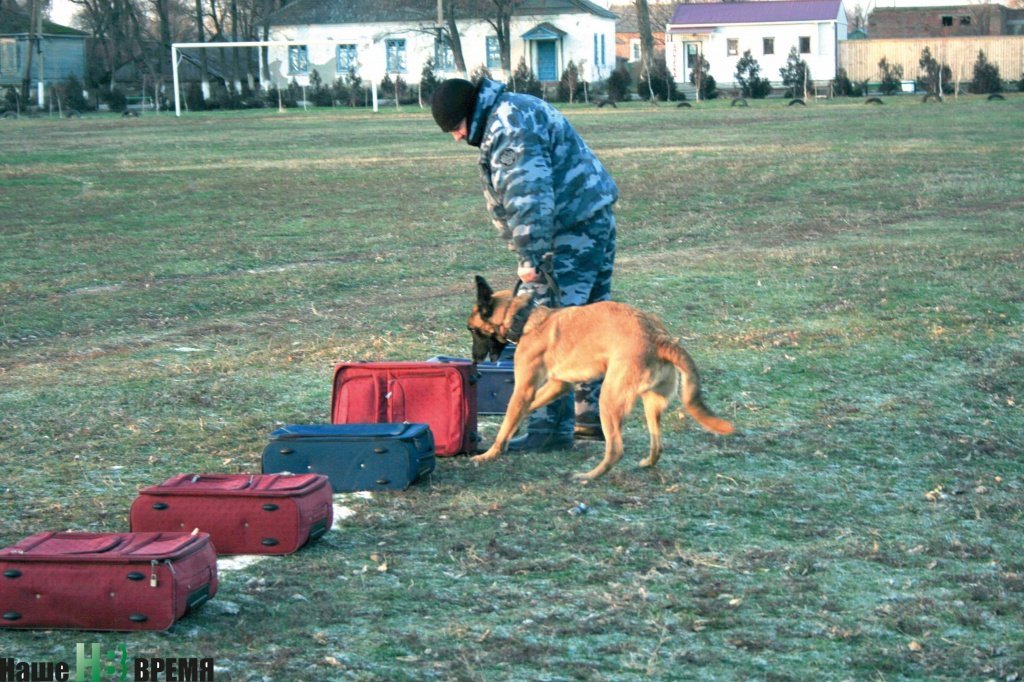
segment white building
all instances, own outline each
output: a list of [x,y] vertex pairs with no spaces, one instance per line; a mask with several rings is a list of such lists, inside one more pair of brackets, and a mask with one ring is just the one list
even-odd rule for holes
[[[398,75],[408,84],[418,83],[427,60],[433,57],[438,78],[468,75],[456,71],[450,46],[437,36],[438,0],[408,0],[400,5],[376,0],[297,0],[270,16],[270,41],[288,41],[295,45],[269,48],[270,80],[280,88],[293,80],[305,86],[314,69],[327,84],[353,70],[362,79],[378,81],[387,75],[393,79]],[[602,5],[586,0],[526,0],[511,19],[511,67],[513,71],[522,57],[541,81],[558,81],[570,60],[575,63],[586,81],[604,80],[615,67],[615,15]],[[472,72],[483,65],[497,80],[507,80],[510,74],[502,70],[497,32],[484,15],[456,19],[467,70]]]
[[795,47],[808,66],[812,78],[817,81],[832,80],[837,74],[839,41],[847,39],[847,16],[842,0],[782,0],[780,1],[695,4],[680,4],[666,28],[666,58],[676,82],[687,82],[698,57],[701,53],[709,64],[709,73],[720,87],[732,87],[738,61],[748,49],[761,67],[760,77],[769,79],[776,86],[781,82],[780,69],[785,68],[791,49]]

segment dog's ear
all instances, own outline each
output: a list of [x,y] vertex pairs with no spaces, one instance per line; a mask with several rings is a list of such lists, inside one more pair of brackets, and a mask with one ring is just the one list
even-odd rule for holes
[[494,293],[492,289],[483,277],[477,275],[475,279],[477,291],[477,305],[482,317],[487,318],[493,311],[493,295]]

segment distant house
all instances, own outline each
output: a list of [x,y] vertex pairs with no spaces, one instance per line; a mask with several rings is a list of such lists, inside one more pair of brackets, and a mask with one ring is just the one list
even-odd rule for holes
[[1011,9],[998,3],[987,3],[947,6],[876,8],[868,15],[868,30],[871,39],[901,38],[966,37],[1024,35],[1024,9]]
[[[271,40],[295,43],[269,49],[270,79],[278,88],[294,80],[304,86],[315,69],[325,84],[353,72],[362,79],[378,81],[386,75],[413,84],[418,83],[427,60],[433,58],[438,78],[467,75],[456,71],[451,46],[437,37],[437,0],[408,0],[400,5],[372,0],[297,0],[270,16]],[[570,61],[575,62],[586,80],[603,80],[615,67],[615,13],[588,0],[525,0],[511,20],[511,67],[514,71],[522,57],[541,81],[557,81]],[[472,72],[483,66],[498,80],[506,80],[511,76],[502,69],[497,33],[484,16],[458,17],[457,24],[467,69]]]
[[[635,3],[621,5],[612,5],[609,9],[618,16],[616,24],[615,53],[617,61],[621,63],[635,63],[641,60],[641,40]],[[665,44],[665,28],[671,19],[675,9],[675,4],[658,4],[650,3],[649,7],[650,21],[654,43],[655,53],[664,54]]]
[[[39,49],[32,57],[30,79],[33,90],[40,81],[46,86],[63,81],[72,75],[83,82],[85,75],[85,43],[89,34],[44,20],[42,26]],[[0,87],[21,87],[27,66],[31,22],[29,15],[4,7],[0,11]]]
[[811,75],[816,81],[832,80],[837,74],[839,42],[847,39],[847,14],[842,0],[778,0],[774,1],[695,4],[679,4],[666,28],[666,57],[676,82],[687,80],[700,54],[708,61],[710,74],[721,87],[731,87],[734,82],[737,62],[748,49],[761,66],[761,76],[777,84],[781,81],[779,71],[785,67],[791,49],[796,48],[799,55],[808,65]]

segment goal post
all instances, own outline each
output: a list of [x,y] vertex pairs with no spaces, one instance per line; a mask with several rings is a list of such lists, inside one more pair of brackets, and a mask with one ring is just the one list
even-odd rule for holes
[[[175,110],[175,115],[181,117],[181,92],[179,70],[179,50],[186,49],[200,49],[251,48],[304,46],[312,44],[337,44],[336,41],[323,40],[288,41],[271,40],[267,41],[204,42],[193,42],[173,43],[171,47],[171,55]],[[378,112],[378,101],[377,84],[380,78],[368,78],[372,95],[373,111]],[[261,89],[266,89],[271,76],[267,72],[265,81],[261,73]]]

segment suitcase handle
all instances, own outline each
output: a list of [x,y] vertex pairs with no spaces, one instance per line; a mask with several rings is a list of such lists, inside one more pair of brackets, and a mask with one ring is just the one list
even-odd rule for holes
[[169,508],[169,504],[162,502],[157,502],[152,505],[152,509],[160,511],[165,510]]
[[11,569],[4,571],[3,576],[10,579],[16,579],[22,575],[21,571],[14,569]]
[[388,448],[384,447],[375,447],[372,451],[376,454],[384,454],[388,452]]

